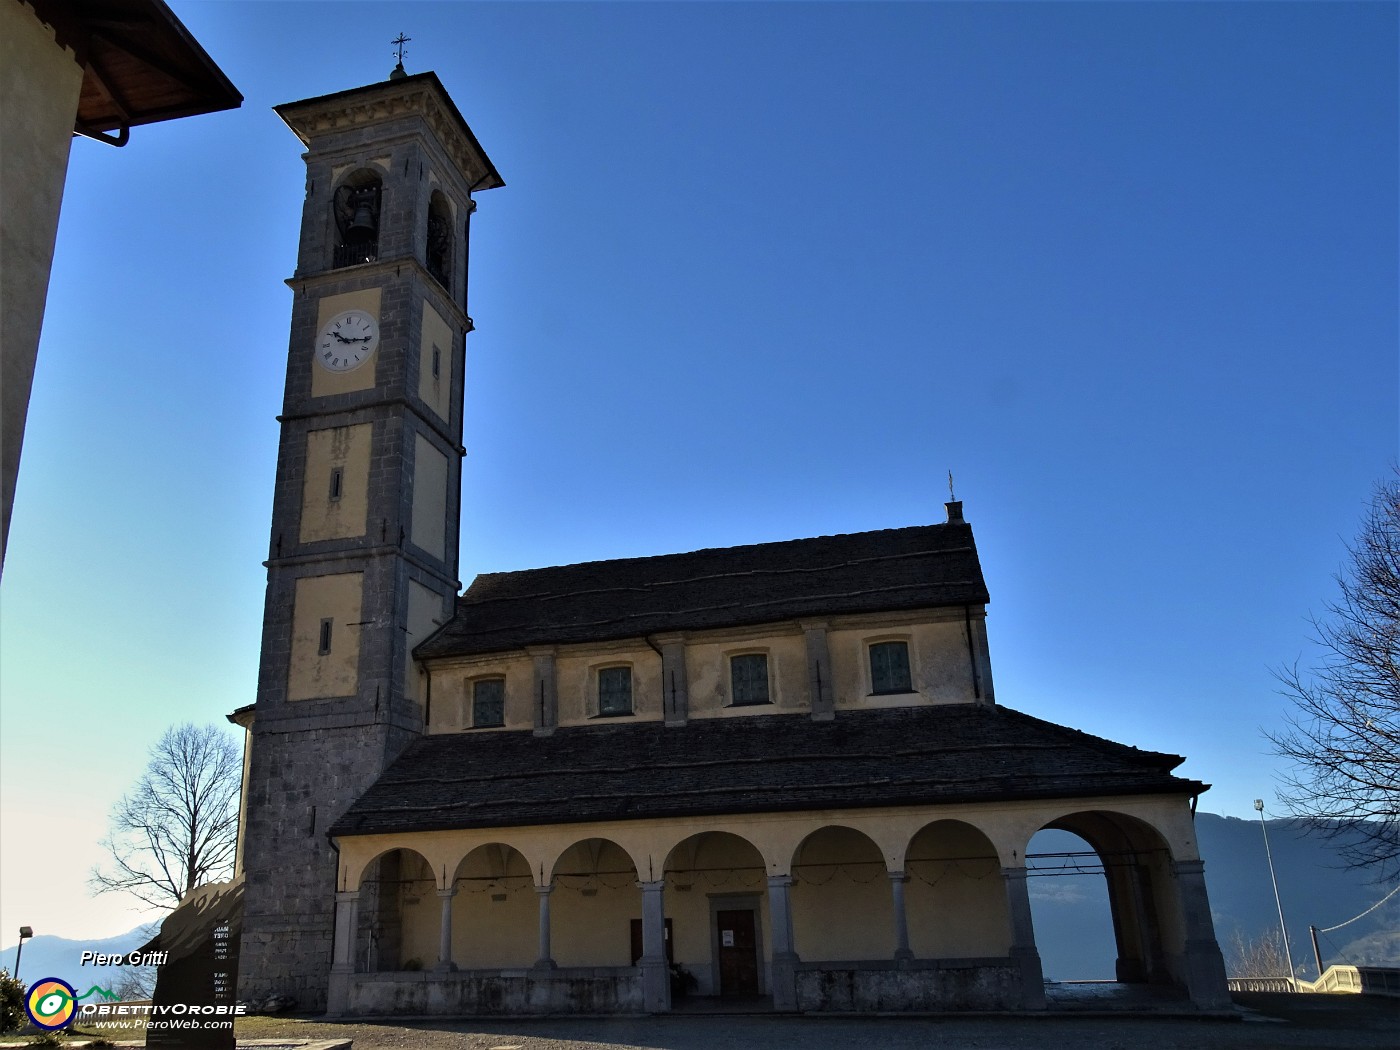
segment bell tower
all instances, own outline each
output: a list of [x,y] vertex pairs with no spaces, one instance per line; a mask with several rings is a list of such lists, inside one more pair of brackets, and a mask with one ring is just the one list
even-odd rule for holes
[[303,1009],[324,1009],[331,965],[336,859],[325,831],[423,728],[425,699],[411,649],[449,617],[457,593],[465,340],[473,325],[467,311],[468,235],[475,193],[504,184],[434,72],[406,76],[400,65],[386,82],[275,107],[306,148],[307,178],[292,313],[270,543],[262,651],[249,761],[244,839],[245,909],[239,973],[239,998],[293,994]]

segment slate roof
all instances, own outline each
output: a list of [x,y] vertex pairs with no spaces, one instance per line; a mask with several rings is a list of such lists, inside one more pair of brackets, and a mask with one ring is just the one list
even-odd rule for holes
[[427,735],[416,740],[331,828],[332,835],[561,824],[647,818],[1125,794],[1198,794],[1208,785],[1170,775],[1182,757],[1135,749],[997,706],[962,704],[841,712],[828,722],[796,714],[694,720],[682,727],[668,727],[659,721],[563,728],[544,738],[528,730]]
[[419,658],[477,654],[537,645],[613,640],[669,631],[742,626],[794,618],[987,603],[988,597],[970,526],[959,522],[707,550],[653,557],[612,560],[478,576],[457,602],[454,618],[415,650]]

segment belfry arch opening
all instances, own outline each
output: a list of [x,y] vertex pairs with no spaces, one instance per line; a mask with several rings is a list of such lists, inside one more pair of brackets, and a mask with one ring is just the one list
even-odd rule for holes
[[380,223],[382,208],[382,178],[370,169],[359,169],[346,176],[337,186],[332,199],[332,210],[335,227],[335,237],[332,263],[333,269],[375,261],[378,257],[380,249]]
[[430,199],[426,219],[426,267],[430,275],[446,289],[450,290],[451,286],[454,242],[452,212],[446,196],[439,190],[434,190]]

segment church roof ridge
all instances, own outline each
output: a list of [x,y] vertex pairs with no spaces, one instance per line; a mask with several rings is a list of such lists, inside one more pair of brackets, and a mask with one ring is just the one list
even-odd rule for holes
[[477,574],[474,580],[543,572],[559,569],[574,569],[616,565],[620,563],[656,562],[693,556],[719,554],[809,543],[816,541],[837,540],[853,537],[864,537],[885,534],[910,532],[923,529],[945,527],[946,523],[928,523],[917,525],[819,535],[733,545],[697,548],[692,550],[596,559]]
[[988,598],[970,526],[965,523],[941,523],[647,556],[596,561],[479,575],[457,600],[454,618],[417,648],[419,657],[465,655],[537,645],[613,640],[681,630],[730,627],[808,617],[986,603]]

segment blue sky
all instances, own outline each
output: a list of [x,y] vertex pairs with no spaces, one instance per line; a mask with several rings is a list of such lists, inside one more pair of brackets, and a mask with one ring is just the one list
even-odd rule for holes
[[1203,809],[1252,818],[1251,799],[1273,799],[1276,765],[1261,734],[1287,711],[1268,669],[1309,655],[1307,613],[1321,610],[1372,487],[1397,451],[1397,7],[1392,4],[810,4],[172,3],[173,9],[247,97],[241,110],[136,129],[125,150],[75,139],[0,600],[0,926],[93,937],[130,928],[140,915],[83,888],[109,809],[168,723],[216,721],[254,698],[271,496],[303,175],[299,144],[270,107],[382,79],[394,64],[388,40],[407,32],[409,71],[436,70],[508,184],[482,195],[473,228],[462,574],[942,521],[949,469],[976,533],[990,590],[989,631],[1000,703],[1130,744],[1189,756],[1181,772],[1213,784]]

